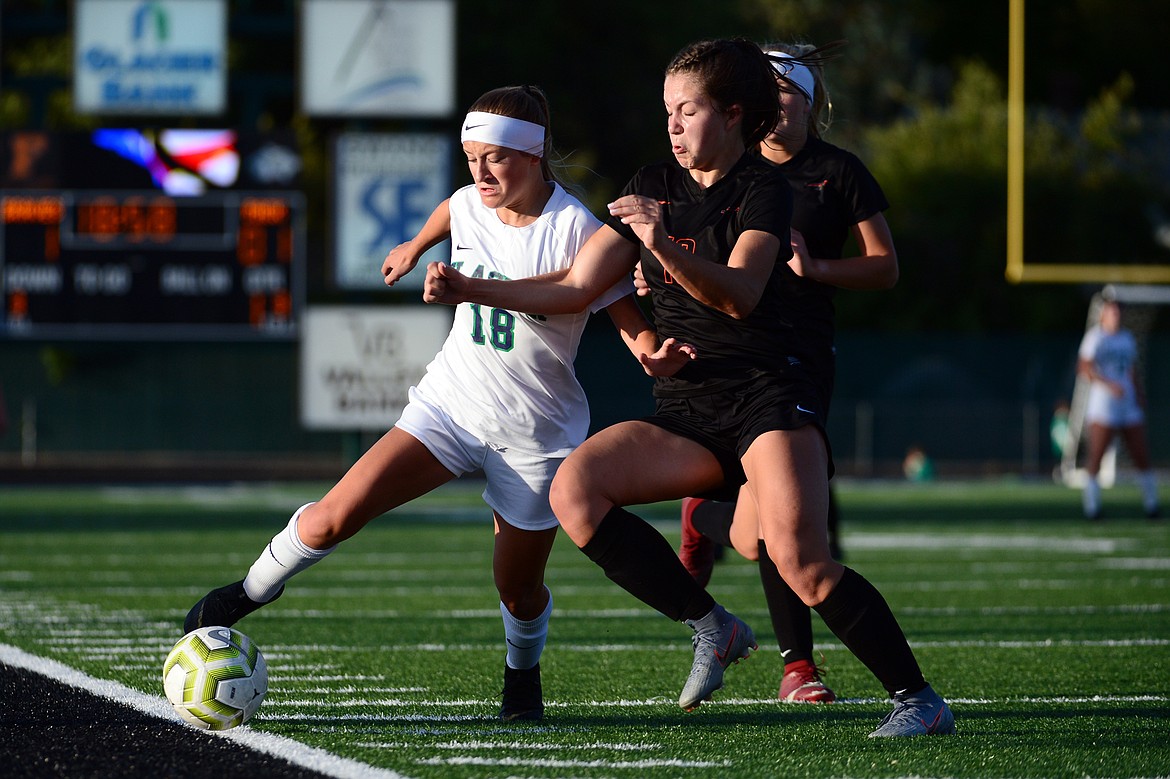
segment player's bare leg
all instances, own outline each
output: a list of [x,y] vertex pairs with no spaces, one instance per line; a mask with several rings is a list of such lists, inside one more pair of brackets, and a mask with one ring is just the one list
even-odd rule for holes
[[1105,454],[1115,435],[1115,431],[1111,427],[1098,423],[1090,423],[1088,433],[1088,449],[1085,466],[1086,476],[1086,482],[1083,490],[1082,499],[1084,516],[1091,520],[1097,520],[1101,518],[1101,490],[1098,478],[1101,465]]
[[1146,430],[1144,425],[1136,425],[1122,428],[1121,433],[1131,460],[1138,471],[1138,481],[1142,492],[1143,508],[1147,517],[1151,519],[1159,518],[1160,508],[1155,474],[1152,468]]
[[378,440],[319,502],[307,504],[298,509],[284,529],[275,535],[251,567],[245,579],[211,591],[191,608],[184,622],[184,632],[210,625],[232,626],[241,619],[281,595],[287,580],[328,556],[340,542],[351,537],[374,518],[430,491],[455,477],[417,439],[395,426]]
[[863,576],[832,559],[827,535],[828,477],[828,451],[821,431],[810,425],[798,429],[774,431],[759,436],[742,459],[756,502],[767,551],[780,574],[802,601],[815,609],[842,643],[869,669],[890,695],[894,708],[871,735],[877,737],[954,733],[954,721],[948,705],[926,682],[909,645],[885,599]]
[[507,650],[504,675],[503,701],[499,716],[504,721],[539,720],[543,715],[543,695],[539,663],[547,638],[549,620],[553,606],[552,597],[544,582],[544,572],[558,528],[538,531],[517,529],[495,513],[495,539],[493,569],[505,631]]
[[[672,619],[683,622],[693,629],[694,661],[678,701],[689,712],[722,686],[725,668],[747,656],[756,643],[750,627],[718,605],[687,571],[666,539],[648,523],[621,507],[676,498],[709,490],[723,482],[722,466],[711,452],[695,442],[641,420],[616,424],[593,436],[565,460],[554,479],[550,496],[553,508],[566,533],[610,578],[637,598]],[[655,457],[647,459],[645,452],[655,452]]]

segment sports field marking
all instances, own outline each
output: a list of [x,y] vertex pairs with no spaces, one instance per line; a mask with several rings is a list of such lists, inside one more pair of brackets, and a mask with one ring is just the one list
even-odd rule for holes
[[[330,695],[363,693],[367,694],[372,693],[400,694],[407,693],[422,693],[427,692],[429,688],[420,686],[400,687],[359,687],[352,684],[338,687],[325,687],[303,688],[298,691],[303,694],[326,694]],[[314,681],[321,681],[321,678],[314,677]],[[346,677],[338,677],[344,681]]]
[[1082,538],[1057,535],[1023,535],[973,534],[964,533],[940,534],[850,532],[845,540],[849,547],[872,550],[893,549],[953,549],[957,547],[986,550],[1018,550],[1037,549],[1049,552],[1078,552],[1092,554],[1110,554],[1125,548],[1137,547],[1137,541],[1105,538]]
[[[287,714],[276,712],[262,714],[264,721],[299,722],[319,723],[326,720],[333,722],[352,722],[398,724],[405,722],[450,723],[486,722],[496,720],[495,714],[424,714],[399,712],[383,714],[347,714],[323,715],[319,712],[315,711],[311,713]],[[490,704],[498,708],[499,700],[491,700]]]
[[497,700],[488,701],[477,699],[468,700],[452,699],[376,698],[366,698],[333,700],[323,703],[320,699],[306,698],[293,698],[285,699],[276,698],[265,701],[265,708],[280,708],[317,709],[323,706],[333,708],[355,708],[371,706],[399,706],[453,708],[479,706],[488,704],[499,705]]
[[[1153,647],[1170,646],[1170,639],[1138,637],[1094,640],[1090,639],[1044,639],[1028,641],[996,640],[912,641],[912,647],[977,648],[1008,648],[1087,647]],[[496,643],[477,644],[394,644],[321,646],[305,647],[275,644],[272,649],[291,655],[296,652],[317,652],[340,653],[367,652],[373,647],[382,652],[427,652],[500,651]],[[603,652],[647,652],[646,644],[581,644],[557,643],[550,650],[588,653]],[[654,652],[671,651],[692,653],[694,648],[683,637],[677,642],[655,645]],[[825,641],[817,644],[818,648],[845,651],[844,646],[837,642]],[[766,645],[755,651],[765,652],[778,651],[775,647]],[[339,676],[338,679],[352,680],[361,677]],[[321,677],[314,677],[314,681],[321,681]],[[270,653],[266,650],[266,658]]]
[[1170,570],[1170,558],[1107,558],[1098,562],[1101,567],[1123,570]]
[[727,768],[735,765],[729,761],[690,761],[675,759],[652,759],[628,761],[584,760],[505,758],[464,757],[428,758],[415,761],[422,765],[502,767],[547,768],[596,768],[613,770],[630,769],[673,768]]
[[[347,701],[332,701],[323,706],[320,701],[304,700],[281,702],[265,701],[263,716],[265,720],[297,721],[302,719],[316,721],[354,721],[391,722],[423,720],[428,721],[495,721],[494,709],[498,706],[498,698],[456,701],[391,699],[366,699]],[[1129,705],[1170,702],[1170,695],[1147,694],[1143,695],[1013,696],[998,698],[976,698],[948,697],[948,703],[977,706],[999,706],[1025,704],[1057,706],[1075,706],[1093,703]],[[573,701],[545,700],[545,709],[564,709],[597,708],[620,709],[676,707],[676,700],[665,695],[646,699],[616,699]],[[781,706],[774,697],[760,698],[729,697],[705,701],[703,706],[730,707]],[[319,711],[324,708],[382,707],[413,707],[416,711],[406,712],[342,714],[324,714]],[[885,697],[851,697],[837,699],[833,707],[871,706],[889,703]],[[477,715],[425,714],[416,710],[430,709],[443,710],[455,707],[480,707],[492,711]],[[300,712],[293,714],[274,712],[270,709],[280,707],[300,708]],[[545,721],[545,730],[560,731],[555,722]],[[557,746],[558,750],[588,748],[577,746]],[[476,748],[487,748],[490,744],[485,743]],[[649,744],[635,748],[650,749]],[[370,743],[366,746],[389,746]]]
[[[30,671],[127,706],[147,715],[172,722],[180,721],[169,703],[160,696],[151,696],[115,682],[92,677],[57,661],[33,655],[10,645],[0,643],[0,663]],[[244,727],[220,732],[203,731],[218,737],[228,739],[248,748],[274,756],[304,768],[341,779],[409,779],[402,774],[344,758],[281,736],[260,732]]]
[[664,748],[662,744],[639,743],[635,744],[618,742],[595,742],[584,744],[569,744],[565,745],[548,742],[523,742],[512,739],[508,740],[501,740],[456,741],[436,743],[431,746],[437,749],[515,749],[538,750],[563,750],[567,751],[580,750],[643,751],[647,751]]
[[354,674],[348,675],[341,674],[337,675],[315,675],[313,680],[318,682],[339,681],[385,681],[385,675],[372,675]]
[[[298,596],[307,598],[356,599],[377,597],[382,599],[431,597],[438,599],[457,596],[479,596],[483,594],[483,586],[391,586],[365,588],[343,587],[302,587],[297,590]],[[992,590],[1013,582],[940,581],[904,582],[892,580],[894,575],[882,575],[882,590],[943,591]],[[293,615],[306,619],[326,619],[340,615],[365,619],[392,619],[406,616],[403,611],[391,609],[327,610],[282,608],[280,613],[285,616]],[[176,588],[162,588],[119,586],[95,586],[86,588],[102,596],[150,598],[176,595]],[[747,572],[739,582],[725,582],[723,577],[740,576],[730,568],[726,574],[721,569],[711,586],[722,593],[759,591],[758,570],[741,566]],[[610,594],[614,585],[604,578],[595,584],[585,586],[554,584],[551,588],[557,596],[578,596],[591,597]],[[1075,589],[1085,584],[1080,578],[1052,579],[1020,578],[1015,583],[1018,587],[1041,586],[1045,589]],[[616,616],[641,617],[655,612],[648,608],[643,610],[631,609],[615,609],[611,612]],[[1097,571],[1104,568],[1119,572],[1138,569],[1136,564],[1127,567],[1095,565],[1085,570]],[[476,616],[475,610],[463,610],[463,616]],[[192,598],[206,591],[190,589]],[[260,618],[270,618],[261,611]],[[871,573],[872,578],[879,579],[878,575]]]
[[954,616],[966,614],[975,614],[987,616],[1020,615],[1044,616],[1048,615],[1142,613],[1160,613],[1170,609],[1166,604],[1117,604],[1106,606],[1083,605],[1058,607],[1050,606],[992,606],[973,608],[935,607],[918,607],[910,606],[899,608],[899,613],[927,616]]

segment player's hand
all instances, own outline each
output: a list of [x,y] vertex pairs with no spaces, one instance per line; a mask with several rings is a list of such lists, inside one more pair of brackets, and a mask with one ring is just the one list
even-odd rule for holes
[[640,261],[634,266],[633,279],[636,295],[641,296],[646,296],[651,294],[649,286],[645,280]]
[[456,305],[464,301],[468,282],[467,277],[449,265],[439,262],[430,262],[427,267],[427,274],[424,282],[423,295],[424,302]]
[[666,234],[662,219],[662,206],[657,200],[639,195],[626,195],[607,205],[609,212],[624,224],[630,225],[639,239],[647,249],[654,251],[666,245],[670,239]]
[[667,338],[653,355],[642,354],[638,358],[648,376],[671,376],[676,373],[690,361],[697,358],[698,354],[696,349],[692,345],[679,342],[673,338]]
[[812,265],[812,260],[809,254],[806,242],[801,233],[794,229],[790,229],[793,257],[788,261],[788,265],[797,276],[811,278],[813,270]]
[[398,245],[391,250],[383,261],[381,268],[385,284],[390,287],[414,269],[418,262],[420,256],[412,251],[412,243],[408,241]]

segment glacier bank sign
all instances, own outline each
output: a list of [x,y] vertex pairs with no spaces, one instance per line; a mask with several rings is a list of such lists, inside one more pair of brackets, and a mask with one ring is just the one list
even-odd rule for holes
[[74,102],[77,112],[112,114],[221,114],[226,109],[226,0],[75,0],[74,51]]

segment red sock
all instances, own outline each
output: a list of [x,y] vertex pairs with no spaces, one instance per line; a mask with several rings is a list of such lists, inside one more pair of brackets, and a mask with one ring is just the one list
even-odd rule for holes
[[815,671],[815,666],[810,660],[800,659],[784,665],[784,673],[786,674],[795,670],[804,670]]

